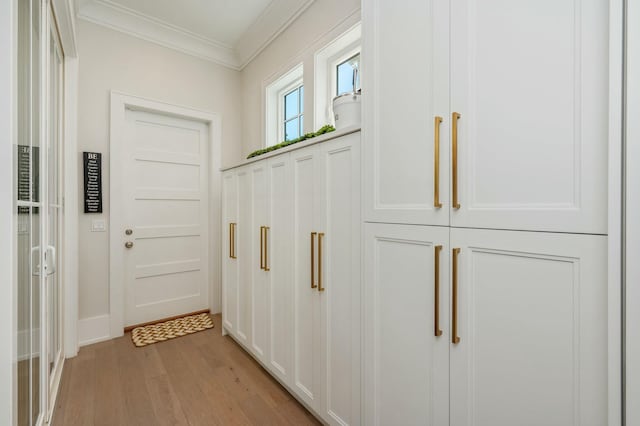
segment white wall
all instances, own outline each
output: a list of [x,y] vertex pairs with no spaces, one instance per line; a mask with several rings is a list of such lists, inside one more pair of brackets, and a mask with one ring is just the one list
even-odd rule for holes
[[[103,215],[80,213],[79,226],[79,318],[85,319],[109,314],[109,232],[94,233],[90,231],[92,219],[105,219],[109,227],[109,94],[112,89],[121,92],[220,114],[222,118],[222,166],[239,161],[241,137],[241,113],[239,72],[118,32],[79,19],[78,25],[79,82],[78,112],[78,145],[77,166],[81,170],[81,151],[103,152]],[[83,183],[81,177],[78,182],[78,192],[82,191]],[[79,333],[83,333],[82,322]]]
[[15,16],[17,1],[0,1],[0,62],[0,343],[0,402],[0,424],[10,425],[13,405],[13,378],[15,341],[14,324],[15,309],[13,291],[15,284],[13,271],[15,267],[14,262],[13,213],[14,209],[13,194],[13,158],[15,111],[15,93],[14,68],[16,64]]
[[317,0],[285,31],[281,34],[249,64],[242,71],[243,110],[242,159],[256,149],[264,147],[265,140],[264,129],[264,93],[266,86],[297,64],[304,63],[305,100],[304,104],[305,124],[305,132],[314,131],[313,91],[314,81],[314,54],[325,45],[360,21],[360,0]]

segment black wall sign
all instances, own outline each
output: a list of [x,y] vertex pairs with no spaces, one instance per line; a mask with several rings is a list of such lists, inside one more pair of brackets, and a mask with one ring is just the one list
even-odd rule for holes
[[[24,201],[39,202],[39,148],[26,145],[17,145],[17,193],[19,201]],[[18,207],[18,213],[24,214],[29,212],[30,207]],[[34,208],[34,213],[37,213],[37,208]]]
[[84,213],[103,213],[102,202],[102,170],[101,153],[87,152],[83,152],[84,172]]

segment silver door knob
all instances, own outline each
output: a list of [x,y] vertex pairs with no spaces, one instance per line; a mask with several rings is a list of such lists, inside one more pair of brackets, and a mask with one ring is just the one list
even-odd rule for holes
[[126,235],[132,235],[133,232],[132,229],[126,229],[125,232]]
[[132,243],[134,242],[129,241],[125,243],[125,247],[128,249],[132,248],[134,244]]

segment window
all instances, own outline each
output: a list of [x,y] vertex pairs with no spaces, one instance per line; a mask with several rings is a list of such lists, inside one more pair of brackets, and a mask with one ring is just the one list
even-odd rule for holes
[[360,87],[360,77],[359,73],[360,61],[360,53],[357,54],[342,62],[336,66],[336,91],[335,95],[338,96],[345,93],[356,92]]
[[303,65],[299,64],[282,75],[268,85],[265,90],[265,147],[272,146],[286,140],[292,140],[304,134],[304,97],[303,74]]
[[304,104],[304,86],[300,84],[300,86],[290,91],[284,95],[282,100],[283,104],[283,118],[284,116],[283,130],[284,140],[288,141],[299,137],[304,134],[303,127],[303,122],[304,118],[303,114]]
[[326,124],[334,124],[334,115],[332,109],[333,98],[341,94],[354,91],[354,77],[355,79],[355,90],[360,89],[360,77],[361,73],[360,62],[361,40],[361,26],[359,22],[320,50],[315,54],[314,63],[314,128],[318,128]]

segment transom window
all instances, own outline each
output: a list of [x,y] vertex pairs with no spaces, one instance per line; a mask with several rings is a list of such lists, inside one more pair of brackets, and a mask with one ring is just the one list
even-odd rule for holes
[[300,85],[284,94],[283,99],[283,131],[284,139],[286,141],[295,139],[303,135],[304,123],[304,86]]
[[338,96],[345,93],[356,92],[360,87],[360,53],[358,53],[340,63],[336,67],[336,95]]

